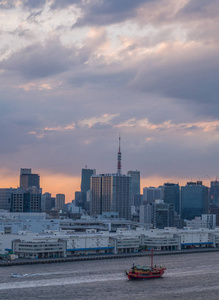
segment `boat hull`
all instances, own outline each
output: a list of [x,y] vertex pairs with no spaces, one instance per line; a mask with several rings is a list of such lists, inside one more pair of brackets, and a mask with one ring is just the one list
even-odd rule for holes
[[129,280],[144,280],[148,279],[159,278],[163,275],[165,270],[167,269],[164,268],[159,270],[152,271],[146,274],[138,273],[132,271],[126,272],[126,274]]

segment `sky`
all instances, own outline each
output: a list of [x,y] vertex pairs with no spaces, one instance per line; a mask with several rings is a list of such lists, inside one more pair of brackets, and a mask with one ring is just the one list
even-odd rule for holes
[[74,199],[74,192],[80,189],[81,169],[85,167],[96,169],[97,173],[115,173],[117,168],[117,158],[119,134],[121,135],[122,171],[137,170],[141,171],[141,187],[157,186],[166,182],[173,182],[182,185],[191,180],[202,180],[206,185],[219,177],[218,158],[219,144],[219,0],[45,0],[0,0],[0,187],[18,187],[20,168],[31,168],[33,173],[39,173],[43,192],[51,192],[54,197],[56,193],[65,193],[67,203]]

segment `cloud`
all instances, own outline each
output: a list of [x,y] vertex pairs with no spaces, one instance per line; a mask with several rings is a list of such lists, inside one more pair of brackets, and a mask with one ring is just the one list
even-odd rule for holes
[[81,15],[77,21],[74,25],[74,27],[92,25],[90,26],[95,26],[99,25],[100,26],[118,23],[120,23],[133,18],[137,15],[137,9],[142,5],[148,2],[150,2],[153,0],[134,0],[136,1],[128,0],[119,0],[121,1],[113,0],[95,0],[82,2],[77,6],[81,9]]
[[79,176],[81,169],[84,165],[97,169],[97,173],[115,172],[118,148],[119,131],[122,137],[122,165],[124,174],[129,169],[139,169],[143,177],[159,176],[172,178],[201,177],[206,175],[217,176],[218,168],[214,161],[219,149],[218,90],[219,67],[218,6],[216,1],[178,0],[133,1],[129,0],[55,1],[1,1],[0,5],[2,17],[0,55],[0,134],[1,138],[0,155],[3,167],[12,170],[28,165],[33,169],[58,175],[64,174],[68,177]]
[[1,0],[0,3],[0,8],[5,9],[10,9],[16,7],[22,6],[24,9],[25,7],[30,9],[31,8],[33,9],[41,7],[45,5],[47,1],[48,0],[21,0],[23,1],[15,0]]
[[71,62],[70,55],[71,57],[71,50],[67,48],[63,47],[57,39],[47,40],[46,45],[38,44],[32,45],[25,48],[13,54],[9,59],[5,60],[0,63],[0,67],[8,71],[17,72],[23,75],[26,79],[42,78],[56,75],[65,71],[67,71]]
[[216,0],[210,0],[212,1],[204,0],[189,0],[179,12],[178,15],[178,17],[184,16],[185,17],[188,19],[199,19],[199,21],[201,17],[203,19],[210,18],[218,18],[218,10],[219,12],[218,1]]
[[[208,47],[195,45],[173,44],[172,46],[164,45],[164,46],[160,53],[158,52],[145,59],[144,65],[143,63],[131,84],[134,87],[144,92],[148,92],[157,93],[164,96],[186,101],[197,105],[197,111],[200,104],[205,110],[208,105],[208,111],[213,115],[219,111],[218,100],[219,70],[219,56],[218,47]],[[209,105],[211,102],[214,106]]]
[[198,130],[204,132],[217,132],[219,128],[219,121],[202,121],[191,123],[174,123],[170,120],[166,121],[162,123],[157,123],[157,124],[149,122],[148,118],[142,119],[137,119],[133,118],[131,119],[126,121],[117,125],[117,126],[121,128],[124,127],[143,127],[148,130],[151,131],[159,131],[164,130],[169,132],[174,131],[178,133],[179,135],[179,132],[188,131],[193,131]]
[[65,1],[54,0],[51,6],[52,9],[63,9],[69,6],[73,5],[80,10],[80,16],[77,21],[74,25],[74,27],[91,25],[92,26],[113,24],[114,23],[120,23],[128,19],[130,19],[136,16],[137,10],[140,6],[148,2],[150,2],[153,0],[134,0],[136,1],[128,0],[119,0],[121,1],[113,0],[95,0],[91,1],[85,0],[86,1],[64,0]]

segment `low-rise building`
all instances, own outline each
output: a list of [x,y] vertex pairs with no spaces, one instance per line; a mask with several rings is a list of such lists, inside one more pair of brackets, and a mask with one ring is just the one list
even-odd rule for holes
[[18,256],[18,258],[50,258],[65,257],[67,256],[66,247],[67,241],[65,240],[59,239],[53,240],[55,239],[41,239],[33,241],[27,241],[19,239],[12,241],[12,250],[14,254]]

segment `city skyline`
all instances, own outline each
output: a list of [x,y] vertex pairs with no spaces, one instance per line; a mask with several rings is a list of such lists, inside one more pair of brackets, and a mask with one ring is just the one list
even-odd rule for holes
[[[47,193],[51,193],[53,197],[59,194],[64,194],[66,198],[66,204],[74,200],[75,192],[81,190],[81,175],[75,178],[74,178],[73,182],[77,182],[77,185],[73,186],[71,185],[72,181],[72,177],[65,178],[64,181],[59,182],[60,180],[59,176],[56,177],[55,183],[53,183],[54,177],[50,178],[43,178],[40,173],[35,170],[32,171],[40,176],[40,180],[41,184],[42,194]],[[140,178],[140,192],[143,196],[143,189],[146,188],[153,187],[157,188],[164,185],[166,183],[170,183],[179,184],[179,186],[183,186],[187,184],[187,182],[193,181],[197,181],[198,178],[185,178],[179,182],[174,178],[169,177],[169,180],[163,182],[163,178],[159,178],[151,178],[150,181]],[[20,169],[18,175],[11,181],[5,180],[0,178],[1,182],[0,188],[18,188],[20,185],[20,177],[19,179]],[[201,180],[205,186],[210,187],[210,181],[218,181],[218,178],[212,179],[208,176],[208,180]],[[102,174],[109,174],[109,172],[99,173],[97,171],[97,175]],[[133,172],[129,169],[126,173],[122,172],[123,175],[128,174],[128,172]],[[134,170],[134,172],[136,171],[138,170]],[[139,170],[141,174],[141,170]],[[116,172],[113,173],[116,174]]]
[[31,168],[40,175],[43,192],[65,193],[67,203],[74,198],[74,192],[80,189],[81,180],[80,173],[84,165],[97,170],[97,174],[106,173],[115,173],[117,169],[118,137],[121,132],[122,173],[126,174],[128,170],[139,170],[141,174],[141,188],[149,186],[158,186],[167,182],[179,183],[183,185],[189,180],[202,180],[205,185],[219,176],[217,157],[219,150],[218,85],[219,71],[218,48],[219,44],[217,31],[219,7],[217,0],[154,0],[118,1],[114,0],[78,1],[73,0],[59,1],[55,0],[23,1],[0,1],[1,44],[0,49],[0,161],[0,177],[1,187],[17,187],[19,183],[19,171],[21,167]]

